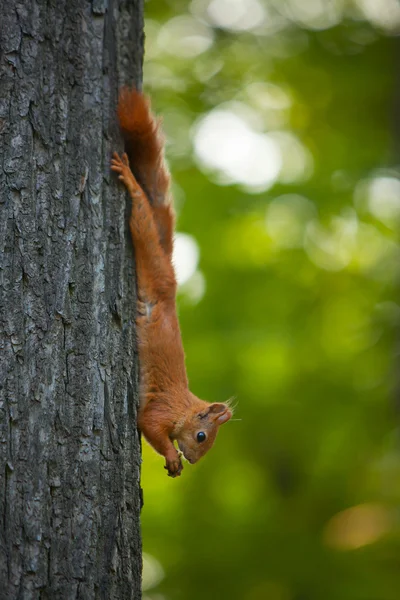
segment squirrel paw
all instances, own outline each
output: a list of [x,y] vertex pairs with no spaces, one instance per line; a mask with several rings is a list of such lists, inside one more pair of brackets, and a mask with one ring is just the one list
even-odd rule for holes
[[175,456],[172,460],[167,458],[166,461],[166,466],[164,467],[168,472],[168,476],[173,477],[175,477],[180,476],[183,469],[183,466],[181,460],[180,455]]
[[128,183],[130,178],[132,177],[131,172],[129,165],[129,161],[128,157],[126,153],[122,154],[122,159],[117,152],[113,152],[113,157],[111,161],[111,170],[115,171],[115,172],[119,173],[119,178],[126,186]]

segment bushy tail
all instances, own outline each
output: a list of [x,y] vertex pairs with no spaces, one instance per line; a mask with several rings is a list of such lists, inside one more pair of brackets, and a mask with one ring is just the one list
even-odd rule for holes
[[160,123],[151,112],[149,99],[136,89],[126,87],[121,90],[118,105],[118,117],[125,144],[125,149],[130,161],[130,166],[136,178],[154,206],[161,206],[170,203],[169,192],[170,175],[164,160],[164,139],[160,131]]

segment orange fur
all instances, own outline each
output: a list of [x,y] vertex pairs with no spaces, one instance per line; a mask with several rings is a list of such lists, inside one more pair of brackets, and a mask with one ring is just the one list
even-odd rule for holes
[[169,201],[169,195],[170,176],[164,160],[164,140],[160,130],[160,122],[155,119],[151,113],[149,100],[140,92],[134,89],[123,88],[120,94],[118,106],[118,116],[123,137],[134,175],[154,206],[166,205]]
[[171,258],[173,244],[174,214],[168,197],[169,173],[164,163],[163,143],[159,130],[159,125],[151,113],[149,100],[135,89],[124,88],[121,93],[118,108],[118,115],[127,151],[121,158],[115,152],[111,164],[111,169],[119,174],[119,179],[124,183],[132,199],[132,210],[129,223],[135,251],[138,292],[138,311],[136,321],[139,344],[140,374],[140,405],[138,421],[142,433],[155,450],[165,457],[168,474],[173,477],[181,475],[182,467],[181,456],[172,442],[177,441],[180,450],[189,462],[194,463],[208,451],[213,444],[220,425],[232,418],[232,411],[228,403],[208,403],[198,398],[189,391],[184,359],[184,353],[176,310],[176,280]]

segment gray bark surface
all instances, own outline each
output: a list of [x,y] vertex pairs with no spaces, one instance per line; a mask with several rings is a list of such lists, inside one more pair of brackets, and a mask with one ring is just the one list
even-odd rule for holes
[[136,426],[138,379],[137,356],[134,334],[135,282],[133,251],[127,228],[128,202],[124,191],[109,169],[111,151],[123,149],[115,114],[118,87],[126,82],[140,84],[143,49],[143,10],[141,0],[8,0],[0,3],[0,598],[10,600],[106,599],[135,600],[141,598],[140,479],[140,442]]

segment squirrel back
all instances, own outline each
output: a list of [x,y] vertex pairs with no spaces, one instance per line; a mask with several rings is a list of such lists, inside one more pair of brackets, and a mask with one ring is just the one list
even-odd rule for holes
[[161,121],[156,119],[151,113],[150,100],[141,92],[133,88],[123,87],[120,93],[117,112],[121,130],[124,139],[126,152],[133,172],[137,180],[154,206],[166,205],[170,203],[169,193],[170,175],[164,159],[164,139],[160,131],[160,125]]

